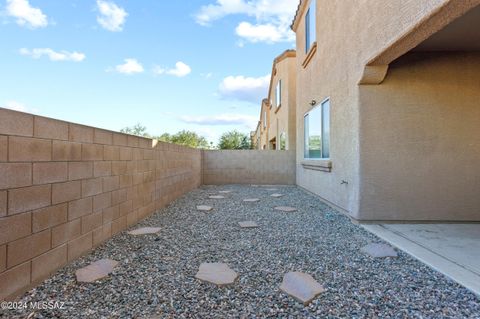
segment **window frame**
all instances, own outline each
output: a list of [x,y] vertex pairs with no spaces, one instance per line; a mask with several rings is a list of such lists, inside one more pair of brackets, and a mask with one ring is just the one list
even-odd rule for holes
[[[313,161],[318,160],[323,161],[331,159],[331,108],[331,101],[330,97],[326,97],[322,102],[317,104],[304,114],[304,145],[303,160]],[[320,125],[321,139],[321,148],[320,150],[321,156],[316,158],[312,157],[307,157],[309,141],[309,136],[307,138],[307,131],[309,135],[310,127],[310,123],[306,121],[312,111],[318,109],[319,109],[321,119],[319,125]],[[326,125],[323,125],[326,123],[324,117],[325,112],[324,105],[327,105],[328,102],[328,140],[325,136],[327,135],[324,130]],[[323,147],[328,144],[328,157],[324,157],[323,155],[326,148]],[[328,143],[323,143],[326,141]]]
[[282,81],[280,78],[277,82],[276,88],[275,90],[276,108],[282,107],[281,106],[282,100],[281,96],[282,92]]
[[307,55],[314,45],[316,41],[316,0],[311,0],[307,11],[305,17],[305,52]]

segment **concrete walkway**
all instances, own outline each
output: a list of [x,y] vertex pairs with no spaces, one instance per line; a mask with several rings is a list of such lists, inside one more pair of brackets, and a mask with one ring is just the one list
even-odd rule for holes
[[363,225],[364,228],[399,248],[459,283],[476,294],[480,296],[480,224],[378,224],[374,225]]

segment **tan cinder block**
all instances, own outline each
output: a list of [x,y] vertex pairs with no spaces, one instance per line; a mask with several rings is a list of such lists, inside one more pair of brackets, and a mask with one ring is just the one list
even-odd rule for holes
[[34,136],[36,137],[49,139],[68,140],[68,123],[61,121],[38,116],[34,116]]
[[52,157],[52,141],[44,139],[21,137],[9,136],[9,162],[21,162],[44,161],[50,161]]
[[103,180],[103,191],[106,192],[117,190],[119,187],[119,176],[112,176],[108,177],[104,177]]
[[119,205],[117,205],[104,209],[103,212],[103,222],[104,224],[111,221],[116,219],[120,217],[119,209]]
[[126,134],[118,133],[114,133],[113,136],[113,143],[114,145],[123,146],[127,146],[128,144],[128,139]]
[[102,145],[92,144],[82,144],[82,160],[92,161],[97,160],[103,160],[103,147]]
[[127,201],[120,204],[119,206],[119,210],[120,216],[124,216],[132,212],[133,210],[133,201],[131,200],[127,200]]
[[111,237],[111,222],[100,227],[93,231],[93,245],[95,246],[108,239]]
[[75,219],[92,213],[93,203],[92,197],[82,199],[70,202],[69,201],[68,212],[68,220],[70,221]]
[[112,175],[122,175],[127,174],[127,162],[123,161],[113,161],[112,164]]
[[81,232],[81,218],[69,222],[52,228],[52,247],[55,247],[73,239],[80,236]]
[[67,181],[68,170],[68,166],[66,162],[53,162],[49,163],[33,163],[33,184],[43,184],[61,182]]
[[62,245],[41,255],[37,257],[32,260],[32,282],[40,280],[45,278],[51,274],[56,270],[61,267],[67,263],[67,245]]
[[92,248],[93,244],[92,237],[92,232],[90,232],[86,234],[73,240],[68,243],[68,261],[72,261],[73,260],[85,253]]
[[31,262],[29,261],[9,270],[6,271],[0,274],[0,300],[3,300],[9,296],[14,294],[24,287],[28,286],[31,280]]
[[69,124],[69,140],[75,142],[89,143],[93,143],[94,139],[94,129],[90,127],[74,124]]
[[115,205],[126,201],[127,199],[127,190],[125,189],[119,189],[121,190],[114,191],[110,194],[112,194],[112,205]]
[[7,136],[0,136],[0,162],[4,162],[8,161],[8,140]]
[[105,193],[94,196],[93,203],[93,211],[96,212],[100,211],[103,209],[111,206],[111,194],[112,193],[108,192],[106,193]]
[[35,186],[29,187],[10,190],[8,192],[8,214],[11,215],[20,213],[48,206],[51,204],[51,185],[42,185],[40,186]]
[[2,245],[1,247],[0,245],[0,273],[4,271],[6,269],[7,265],[6,247],[6,245]]
[[0,134],[9,135],[29,136],[33,136],[33,116],[29,114],[26,114],[2,108],[0,108]]
[[110,176],[112,172],[111,171],[111,166],[112,166],[110,161],[97,161],[99,162],[94,162],[94,177],[99,177]]
[[126,215],[127,217],[127,226],[130,226],[135,224],[138,220],[138,215],[137,211],[133,211]]
[[32,231],[35,233],[67,222],[68,205],[66,203],[58,205],[49,207],[37,210],[32,212]]
[[74,180],[92,178],[93,176],[93,162],[70,162],[68,166],[68,174],[69,180]]
[[7,191],[0,191],[0,217],[6,216],[7,212]]
[[101,226],[103,222],[103,216],[102,212],[98,212],[100,213],[96,213],[85,216],[81,218],[82,224],[82,234],[88,233],[89,232]]
[[21,187],[30,186],[32,183],[32,164],[28,163],[0,163],[0,189],[16,188]]
[[124,216],[117,219],[112,222],[112,235],[116,234],[120,232],[125,229],[126,229],[127,226],[126,221],[126,216]]
[[0,218],[0,245],[4,244],[29,235],[32,233],[32,218],[31,213],[26,213],[22,214]]
[[132,148],[125,147],[121,147],[123,148],[120,148],[120,160],[124,161],[125,160],[132,160],[133,158],[133,153]]
[[113,144],[113,133],[105,130],[98,129],[94,129],[94,142],[100,144],[104,144],[109,145]]
[[29,260],[47,251],[51,248],[51,230],[49,229],[39,233],[8,243],[7,248],[7,267],[10,268],[25,261]]
[[82,198],[81,197],[81,181],[71,181],[73,182],[60,183],[52,185],[52,204],[62,203]]
[[133,177],[130,175],[120,175],[119,178],[119,186],[120,188],[124,188],[129,187],[133,185]]
[[127,139],[128,146],[133,147],[138,147],[139,143],[139,138],[135,136],[129,135],[128,134]]
[[120,160],[120,150],[118,146],[111,146],[105,145],[104,148],[104,160],[116,161]]
[[61,141],[53,140],[53,152],[52,159],[55,161],[74,161],[81,160],[81,144],[77,143]]
[[96,179],[83,180],[82,183],[82,197],[87,197],[97,195],[101,193],[102,193],[103,182],[103,178],[94,178]]

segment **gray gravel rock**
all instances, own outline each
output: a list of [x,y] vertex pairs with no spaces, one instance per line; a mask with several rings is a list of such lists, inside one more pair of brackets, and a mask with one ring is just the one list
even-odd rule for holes
[[[161,227],[161,233],[135,237],[122,232],[90,253],[59,270],[50,278],[18,299],[23,302],[52,300],[65,302],[64,310],[36,310],[32,318],[295,318],[480,318],[480,300],[469,291],[401,251],[396,258],[372,258],[359,250],[366,244],[383,241],[353,223],[349,219],[323,203],[316,197],[293,186],[275,186],[285,197],[271,198],[268,188],[230,185],[226,186],[204,186],[180,198],[148,219],[132,227]],[[293,271],[309,273],[327,290],[306,307],[279,290],[284,274]],[[201,282],[194,277],[202,262],[225,262],[240,275],[233,285],[221,288]],[[98,282],[77,284],[74,271],[104,257],[120,262],[108,277]],[[24,309],[16,311],[0,310],[0,316],[7,318],[25,318],[33,310]],[[238,227],[238,223],[246,220],[254,220],[263,227],[247,231]],[[225,189],[232,190],[227,200],[208,199],[208,195]],[[215,215],[197,211],[196,205],[215,206]],[[296,207],[298,212],[283,214],[274,210],[278,206]],[[254,205],[241,200],[258,196],[262,200]]]

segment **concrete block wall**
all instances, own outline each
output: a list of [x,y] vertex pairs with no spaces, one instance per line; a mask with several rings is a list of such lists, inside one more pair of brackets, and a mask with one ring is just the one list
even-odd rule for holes
[[8,110],[0,108],[0,300],[13,296],[40,282],[61,266],[87,252],[110,237],[151,214],[183,194],[201,185],[202,179],[202,151],[165,143],[152,144],[152,140]]
[[203,184],[207,185],[230,184],[295,184],[295,151],[279,151],[251,150],[239,151],[235,150],[207,151],[203,151]]

